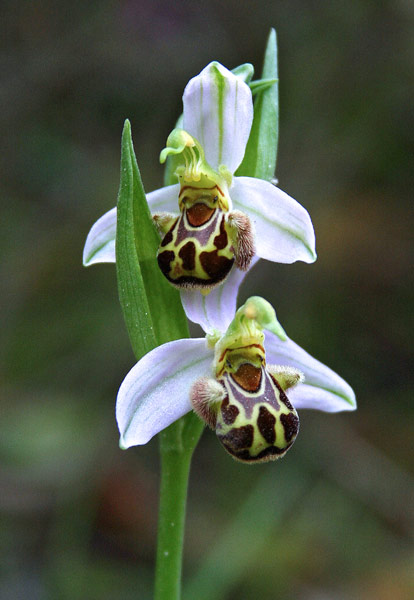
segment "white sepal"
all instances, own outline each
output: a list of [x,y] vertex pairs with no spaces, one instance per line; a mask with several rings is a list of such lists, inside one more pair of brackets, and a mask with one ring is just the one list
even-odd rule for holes
[[266,359],[268,363],[290,366],[300,370],[305,375],[305,381],[287,393],[289,398],[297,409],[307,408],[330,412],[335,412],[351,410],[355,410],[356,406],[355,394],[349,384],[330,368],[314,358],[290,339],[282,341],[273,334],[266,331],[265,338]]
[[230,192],[234,207],[248,215],[255,225],[256,234],[255,239],[256,251],[259,257],[271,261],[283,263],[292,263],[299,260],[312,264],[316,259],[314,229],[309,215],[305,208],[287,194],[267,181],[248,177],[235,177]]
[[197,378],[211,375],[212,350],[208,348],[204,338],[171,341],[156,348],[144,356],[131,370],[122,383],[117,396],[116,417],[120,433],[120,446],[124,448],[147,443],[152,437],[191,410],[190,399],[190,389]]
[[242,161],[249,136],[253,118],[253,106],[251,90],[241,78],[233,74],[218,62],[212,62],[204,68],[199,75],[191,79],[185,89],[183,97],[184,113],[183,128],[200,142],[204,150],[207,162],[217,171],[220,165],[225,165],[233,174]]

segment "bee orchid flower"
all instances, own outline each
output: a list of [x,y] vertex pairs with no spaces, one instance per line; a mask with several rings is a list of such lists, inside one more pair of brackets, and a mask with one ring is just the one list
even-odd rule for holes
[[127,375],[120,388],[117,399],[116,416],[121,436],[120,445],[124,448],[147,443],[153,436],[193,409],[216,433],[224,448],[235,458],[243,462],[260,462],[277,459],[285,454],[295,440],[299,427],[298,410],[306,408],[330,412],[354,410],[356,405],[354,392],[342,378],[289,339],[278,322],[274,310],[268,302],[258,297],[251,297],[236,313],[224,333],[210,330],[205,338],[180,339],[157,347],[142,358]]
[[[219,284],[234,273],[233,282],[239,278],[239,269],[246,271],[254,262],[253,257],[289,264],[298,260],[310,263],[316,259],[314,230],[308,213],[299,203],[270,182],[257,178],[233,175],[243,160],[253,120],[252,92],[241,74],[234,74],[217,62],[212,62],[197,76],[190,80],[184,91],[182,127],[173,130],[161,155],[162,162],[168,157],[174,161],[178,183],[161,188],[147,195],[148,205],[163,236],[158,254],[158,264],[168,280],[182,290],[183,303],[187,313],[187,304],[198,305],[198,310],[193,312],[193,316],[201,312],[202,295],[193,288],[207,292]],[[115,260],[116,212],[114,208],[101,217],[93,226],[86,240],[83,257],[84,266]],[[216,297],[227,293],[215,289]]]

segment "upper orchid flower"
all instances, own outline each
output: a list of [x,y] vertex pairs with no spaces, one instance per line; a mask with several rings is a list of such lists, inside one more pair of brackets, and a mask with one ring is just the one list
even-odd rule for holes
[[239,309],[223,335],[218,332],[210,332],[205,339],[182,339],[159,346],[143,357],[132,369],[123,382],[118,393],[116,413],[123,448],[146,443],[156,434],[192,409],[212,428],[227,451],[237,459],[246,462],[258,462],[276,459],[284,455],[295,440],[299,427],[296,409],[310,408],[331,412],[356,409],[355,396],[349,385],[333,371],[312,357],[288,338],[280,325],[270,304],[261,298],[252,297]]
[[[255,178],[233,176],[242,161],[251,129],[253,114],[252,92],[240,75],[235,75],[217,62],[212,62],[197,76],[190,80],[184,91],[182,129],[175,129],[167,140],[167,146],[160,155],[163,162],[169,154],[174,161],[179,182],[147,194],[148,203],[159,227],[166,233],[159,252],[159,263],[165,275],[175,284],[209,289],[224,279],[234,264],[242,269],[248,269],[253,255],[276,262],[291,263],[300,260],[310,263],[316,259],[314,231],[307,211],[293,199],[268,181]],[[85,266],[100,262],[115,262],[116,209],[112,209],[96,222],[89,233],[84,250],[83,261]],[[174,215],[179,208],[181,215]]]

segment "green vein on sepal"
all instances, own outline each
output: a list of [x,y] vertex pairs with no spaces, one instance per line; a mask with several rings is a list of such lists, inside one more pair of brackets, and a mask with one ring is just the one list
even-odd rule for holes
[[278,94],[277,48],[276,31],[271,29],[266,48],[261,80],[277,80],[271,86],[261,90],[255,95],[253,124],[243,160],[236,173],[237,176],[248,176],[255,177],[270,181],[274,175],[276,165],[278,136],[278,119],[279,113]]

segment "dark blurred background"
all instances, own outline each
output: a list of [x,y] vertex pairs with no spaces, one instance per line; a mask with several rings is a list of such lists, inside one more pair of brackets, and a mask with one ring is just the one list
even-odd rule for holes
[[3,0],[0,11],[2,35],[0,184],[2,195],[1,237],[2,305],[0,460],[0,599],[143,600],[151,598],[155,547],[159,471],[158,442],[120,452],[114,410],[117,388],[134,361],[118,304],[114,265],[81,268],[82,247],[91,224],[115,203],[119,179],[120,139],[124,118],[131,119],[136,152],[147,192],[163,183],[158,156],[181,108],[181,96],[186,82],[214,58],[230,68],[252,61],[259,77],[268,32],[272,25],[278,32],[280,84],[280,138],[277,174],[281,187],[309,209],[315,227],[319,259],[314,265],[258,264],[241,289],[240,300],[255,292],[273,302],[282,324],[293,339],[338,372],[356,389],[359,411],[345,414],[302,413],[300,438],[281,462],[249,468],[230,460],[210,431],[205,433],[194,457],[190,489],[184,565],[185,600],[322,599],[400,600],[414,597],[414,512],[411,318],[413,299],[409,237],[413,182],[412,145],[413,4],[407,0],[251,2],[168,2],[141,0],[60,3]]

